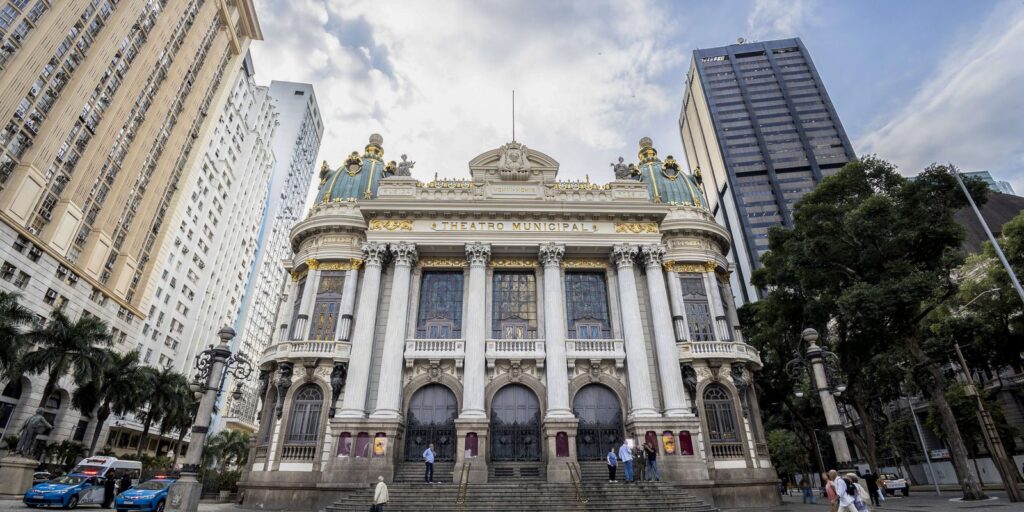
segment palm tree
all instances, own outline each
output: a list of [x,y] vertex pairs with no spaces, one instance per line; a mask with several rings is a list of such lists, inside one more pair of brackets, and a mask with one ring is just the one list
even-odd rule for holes
[[192,393],[187,393],[184,407],[176,411],[173,417],[173,425],[171,428],[177,429],[178,433],[178,437],[175,444],[173,461],[172,462],[172,467],[176,465],[178,458],[182,455],[181,450],[184,438],[189,429],[193,425],[198,410],[199,402]]
[[95,411],[96,422],[88,454],[95,454],[98,441],[103,427],[111,413],[121,416],[138,410],[145,401],[138,384],[142,367],[139,363],[139,352],[133,351],[123,354],[108,350],[102,350],[105,354],[100,362],[100,367],[91,380],[78,382],[78,387],[72,395],[72,403],[84,414],[92,415]]
[[5,380],[17,372],[17,367],[21,360],[22,354],[26,347],[25,338],[22,331],[22,327],[28,324],[33,318],[32,313],[18,303],[18,295],[0,291],[0,380]]
[[141,373],[140,385],[146,392],[146,399],[148,406],[143,418],[143,431],[136,456],[141,457],[143,449],[148,443],[149,432],[154,422],[160,422],[169,409],[179,402],[179,397],[184,393],[189,393],[186,376],[176,372],[170,367],[159,370],[149,367],[144,367]]
[[105,358],[101,349],[111,344],[111,336],[105,323],[98,318],[91,315],[84,315],[74,322],[58,308],[51,313],[51,319],[40,328],[29,331],[26,335],[27,340],[36,348],[22,357],[22,365],[23,369],[32,373],[47,373],[47,379],[40,401],[41,408],[56,388],[59,379],[68,373],[73,372],[79,381],[91,381],[99,372]]
[[204,453],[209,452],[216,460],[218,470],[224,470],[230,465],[236,466],[241,466],[246,463],[249,449],[249,434],[239,431],[226,429],[209,438]]
[[179,441],[175,446],[175,457],[177,457],[177,452],[180,445],[180,439],[192,424],[194,419],[193,406],[195,400],[193,392],[185,384],[178,392],[167,404],[159,429],[161,436],[177,429],[179,433]]

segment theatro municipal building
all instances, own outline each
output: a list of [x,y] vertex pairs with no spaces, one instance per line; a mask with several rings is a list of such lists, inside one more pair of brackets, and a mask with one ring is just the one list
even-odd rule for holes
[[685,173],[671,156],[660,157],[648,138],[641,139],[636,163],[620,160],[596,181],[559,181],[557,160],[514,141],[470,159],[468,178],[421,182],[411,176],[412,160],[387,160],[382,137],[373,134],[362,152],[352,152],[340,166],[323,166],[315,205],[290,233],[294,256],[284,263],[292,275],[279,311],[279,337],[260,357],[261,423],[242,485],[248,506],[316,509],[352,488],[364,488],[381,474],[389,482],[423,480],[422,452],[432,442],[436,453],[435,480],[476,484],[509,480],[571,484],[575,478],[608,480],[603,461],[611,445],[656,446],[662,481],[691,486],[696,494],[718,506],[758,502],[777,493],[752,380],[762,364],[758,352],[743,342],[730,289],[729,235],[708,210],[700,177]]

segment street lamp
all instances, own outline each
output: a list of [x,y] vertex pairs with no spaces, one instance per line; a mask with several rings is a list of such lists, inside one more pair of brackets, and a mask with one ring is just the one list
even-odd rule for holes
[[202,489],[201,484],[196,477],[198,472],[206,438],[212,418],[213,410],[228,375],[232,376],[239,382],[232,396],[240,395],[242,382],[250,376],[253,370],[252,364],[241,354],[232,354],[230,343],[236,332],[228,326],[219,331],[220,343],[216,346],[211,345],[196,356],[194,365],[197,372],[189,387],[201,401],[192,427],[189,445],[181,472],[181,477],[169,491],[166,507],[167,511],[196,512]]
[[[793,380],[802,380],[806,374],[817,391],[821,402],[835,455],[841,469],[850,464],[851,458],[845,432],[834,397],[840,396],[848,388],[840,377],[839,360],[837,355],[817,345],[818,335],[816,329],[808,328],[801,333],[803,339],[808,342],[806,357],[799,354],[785,365],[785,370]],[[803,390],[798,389],[794,393],[797,398],[803,398]]]

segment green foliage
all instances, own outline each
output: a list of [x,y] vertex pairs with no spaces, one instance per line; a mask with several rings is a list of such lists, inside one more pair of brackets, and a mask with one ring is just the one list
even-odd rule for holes
[[[981,426],[977,416],[977,410],[975,398],[967,394],[964,386],[958,383],[950,386],[946,391],[945,395],[953,410],[961,434],[967,444],[967,449],[973,456],[980,453],[985,446],[985,442]],[[1015,446],[1015,437],[1019,432],[1006,422],[1004,412],[1000,403],[983,391],[982,398],[985,408],[991,415],[998,431],[1000,439],[1008,453],[1013,453]],[[932,405],[924,423],[938,438],[943,440],[947,437],[937,412]]]
[[55,309],[51,314],[50,319],[42,326],[26,333],[26,338],[36,348],[22,357],[23,370],[33,373],[43,373],[47,375],[47,381],[39,405],[44,404],[60,378],[70,373],[79,381],[88,381],[97,377],[109,353],[102,349],[110,345],[111,339],[107,326],[103,321],[91,315],[84,315],[76,321],[72,321],[61,309]]
[[18,295],[0,291],[0,380],[5,380],[18,373],[17,369],[27,345],[23,332],[24,327],[31,323],[32,314],[18,303]]
[[18,435],[7,435],[3,437],[2,441],[6,451],[10,452],[16,449],[19,439]]
[[227,470],[225,471],[221,471],[218,476],[218,488],[222,491],[226,491],[237,492],[238,490],[237,484],[241,476],[241,470]]
[[807,470],[809,462],[808,453],[804,444],[796,434],[789,430],[778,429],[767,432],[767,443],[771,459],[780,477],[790,480],[795,475]]
[[141,457],[143,450],[147,443],[150,429],[153,424],[162,420],[168,412],[183,406],[191,392],[188,387],[187,377],[168,367],[159,370],[151,367],[142,367],[137,383],[146,400],[146,409],[143,415],[143,431],[136,456]]
[[123,354],[114,351],[103,349],[105,353],[99,360],[95,371],[86,377],[81,375],[77,381],[78,386],[72,395],[72,404],[83,413],[91,415],[95,411],[97,423],[89,448],[91,453],[95,452],[101,430],[111,413],[122,415],[138,412],[144,402],[142,390],[137,384],[142,368],[139,363],[139,352],[133,351]]
[[44,460],[48,463],[60,466],[66,471],[75,465],[88,454],[88,450],[82,443],[66,440],[56,443],[47,444],[44,450]]
[[250,437],[248,433],[229,429],[225,429],[207,439],[204,449],[204,466],[210,466],[216,463],[216,468],[220,470],[231,467],[243,467],[247,461]]

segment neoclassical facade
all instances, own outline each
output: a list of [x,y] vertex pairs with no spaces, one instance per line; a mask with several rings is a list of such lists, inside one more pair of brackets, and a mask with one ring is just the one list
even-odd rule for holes
[[729,236],[708,211],[699,180],[681,171],[672,156],[661,160],[649,139],[641,139],[638,163],[614,165],[614,179],[605,185],[557,180],[558,162],[515,141],[470,160],[470,178],[421,182],[409,176],[412,162],[386,162],[381,137],[374,134],[362,154],[354,151],[338,169],[323,166],[316,204],[290,234],[294,255],[286,264],[292,277],[279,319],[279,338],[261,355],[261,422],[244,484],[250,506],[320,506],[348,488],[361,487],[382,475],[389,480],[419,475],[422,451],[431,442],[437,451],[439,478],[484,482],[518,477],[570,483],[572,469],[600,463],[611,445],[629,441],[657,445],[663,480],[692,485],[698,494],[725,507],[774,494],[774,480],[752,382],[761,358],[741,337],[728,281]]

